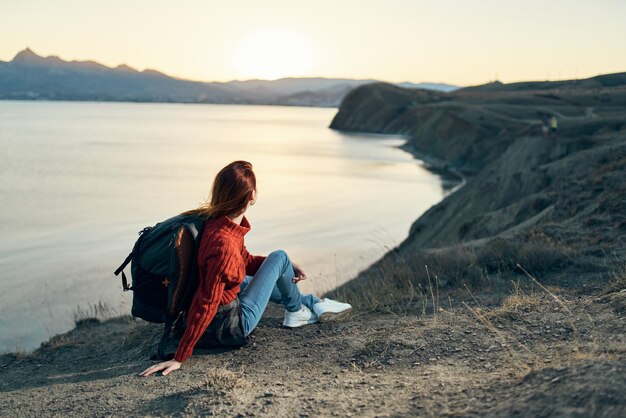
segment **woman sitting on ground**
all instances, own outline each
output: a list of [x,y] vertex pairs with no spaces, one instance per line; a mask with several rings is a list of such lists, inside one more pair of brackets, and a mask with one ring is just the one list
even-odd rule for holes
[[206,218],[198,252],[199,283],[188,313],[186,326],[173,360],[162,362],[152,366],[142,372],[140,376],[149,376],[159,371],[164,375],[180,368],[182,363],[190,357],[194,348],[216,343],[226,345],[241,345],[256,327],[269,301],[280,303],[285,306],[284,326],[291,327],[340,319],[351,311],[351,305],[326,298],[321,300],[312,294],[302,295],[296,283],[306,278],[304,272],[292,263],[284,250],[275,250],[267,256],[251,256],[244,245],[244,236],[252,228],[244,215],[248,207],[256,202],[256,179],[250,163],[245,161],[234,161],[219,172],[214,180],[210,203],[189,212]]

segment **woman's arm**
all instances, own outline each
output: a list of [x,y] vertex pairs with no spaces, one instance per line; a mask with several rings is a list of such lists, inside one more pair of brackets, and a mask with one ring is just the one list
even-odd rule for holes
[[308,277],[306,275],[301,268],[294,263],[292,261],[292,265],[294,270],[295,275],[293,279],[292,278],[292,282],[297,283],[302,280],[304,280]]
[[232,246],[220,242],[212,245],[202,264],[206,270],[200,273],[198,288],[192,301],[187,317],[187,325],[174,358],[176,361],[183,362],[191,355],[194,347],[208,326],[217,311],[227,282],[237,275],[237,256]]
[[198,288],[191,303],[187,319],[187,325],[173,360],[157,364],[140,373],[141,376],[148,376],[163,369],[164,375],[179,368],[182,363],[191,356],[194,347],[214,317],[219,305],[225,287],[225,283],[236,268],[236,260],[231,249],[220,247],[215,248],[215,252],[207,257],[205,265],[207,270],[200,273]]
[[195,294],[191,304],[187,319],[187,325],[184,333],[179,343],[174,359],[179,362],[183,362],[190,357],[196,344],[216,314],[224,290],[225,284],[221,279],[221,275],[211,275],[212,279],[210,285],[199,287]]
[[256,255],[254,256],[249,253],[247,249],[244,244],[242,254],[245,264],[246,271],[246,275],[253,276],[266,258],[266,256],[262,256]]

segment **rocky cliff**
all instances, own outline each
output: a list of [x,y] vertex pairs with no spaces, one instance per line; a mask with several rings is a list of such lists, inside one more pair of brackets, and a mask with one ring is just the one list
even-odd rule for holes
[[[586,273],[608,271],[607,263],[625,259],[626,237],[626,76],[609,75],[587,80],[556,83],[517,83],[513,85],[479,86],[446,93],[403,89],[392,85],[380,83],[356,88],[344,100],[330,127],[338,130],[401,134],[407,135],[406,148],[444,168],[455,169],[465,174],[467,180],[464,186],[422,215],[411,227],[409,236],[398,248],[398,253],[405,256],[414,255],[420,251],[462,246],[480,247],[496,239],[509,243],[509,264],[515,266],[516,248],[540,237],[548,245],[568,249],[567,262],[555,263],[541,273],[578,272],[582,278]],[[554,116],[558,124],[556,131],[546,134],[542,128]]]

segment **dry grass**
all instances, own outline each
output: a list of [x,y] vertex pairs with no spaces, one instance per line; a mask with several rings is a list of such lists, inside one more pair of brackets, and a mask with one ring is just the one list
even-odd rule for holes
[[[558,295],[525,270],[522,266],[517,266],[538,286],[531,292],[525,292],[515,283],[511,294],[497,308],[487,309],[482,307],[474,308],[462,303],[472,314],[477,322],[494,334],[511,355],[513,362],[521,371],[540,370],[558,364],[562,367],[569,367],[579,360],[595,360],[601,358],[617,359],[616,353],[623,352],[623,345],[618,341],[612,343],[597,335],[599,327],[597,321],[602,320],[590,314],[589,310],[593,310],[593,305],[588,304],[592,297],[587,297],[585,303],[577,303],[570,308],[571,302]],[[532,328],[539,324],[558,324],[562,326],[563,322],[567,322],[572,333],[565,344],[554,343],[550,346],[535,345],[532,349],[519,336],[532,334]],[[592,339],[582,338],[580,326],[587,331],[594,330]],[[539,355],[551,358],[556,357],[555,362],[548,360],[549,366],[541,359]],[[517,341],[516,346],[524,351],[508,346],[507,341]],[[583,312],[572,312],[575,305],[582,308]],[[530,355],[531,360],[524,364],[524,354]],[[497,328],[492,321],[507,325]],[[539,311],[545,315],[540,319],[536,318]],[[522,315],[528,315],[521,321]]]
[[101,301],[85,306],[79,305],[76,309],[73,315],[73,320],[78,326],[83,323],[93,321],[98,321],[101,319],[107,319],[118,315],[118,312],[109,305]]
[[1,353],[0,356],[0,368],[13,361],[19,361],[31,358],[33,355],[33,351],[26,351],[17,347],[14,349],[10,349],[10,351]]
[[[398,312],[419,309],[423,314],[439,312],[440,304],[439,297],[441,293],[456,289],[480,290],[485,289],[501,292],[505,292],[510,289],[510,279],[524,278],[525,274],[517,266],[522,265],[531,273],[537,275],[560,270],[575,263],[573,250],[561,244],[541,231],[536,230],[519,239],[496,238],[479,245],[461,245],[437,250],[421,251],[410,254],[396,250],[390,252],[355,280],[346,284],[331,292],[332,296],[350,301],[359,310],[378,310]],[[516,303],[513,298],[508,303]]]
[[481,266],[490,274],[512,272],[518,274],[517,265],[521,264],[533,274],[543,274],[561,269],[574,261],[575,252],[569,247],[549,236],[540,229],[534,229],[519,239],[494,238],[481,247],[475,248],[475,262]]
[[511,291],[511,295],[507,297],[502,301],[501,305],[485,313],[486,318],[506,317],[513,319],[517,318],[521,313],[529,311],[544,302],[541,294],[534,292],[526,292],[515,282]]
[[[509,333],[501,331],[492,323],[486,315],[481,312],[481,309],[474,309],[465,303],[462,304],[473,314],[477,321],[493,334],[500,343],[509,353],[515,368],[524,374],[532,370],[523,359],[523,356],[516,350],[510,347],[509,342]],[[520,345],[525,348],[527,352],[537,359],[537,355],[521,343]]]
[[222,395],[232,393],[239,389],[244,389],[248,387],[248,382],[243,377],[243,371],[236,373],[225,368],[221,367],[212,369],[207,372],[205,378],[206,390],[209,392],[214,392]]
[[626,262],[620,261],[616,259],[614,267],[610,270],[610,278],[608,287],[609,291],[622,291],[626,289]]
[[512,311],[517,312],[523,310],[527,310],[531,308],[540,304],[541,299],[538,295],[534,294],[515,294],[506,298],[501,305],[501,309],[508,311]]
[[[93,325],[99,323],[104,319],[108,319],[117,316],[118,312],[106,303],[101,301],[85,306],[80,304],[73,313],[73,320],[77,329],[83,327]],[[41,346],[46,348],[57,349],[76,345],[82,342],[77,336],[75,330],[70,331],[60,334],[53,335],[47,327],[50,337],[47,341],[42,342]],[[132,319],[128,316],[130,322]]]
[[42,347],[54,349],[58,349],[63,347],[67,347],[74,346],[80,342],[73,331],[68,333],[62,334],[54,336],[47,341],[41,344]]

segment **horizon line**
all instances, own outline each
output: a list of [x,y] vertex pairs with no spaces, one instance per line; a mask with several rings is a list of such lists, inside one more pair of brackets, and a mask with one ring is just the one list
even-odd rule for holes
[[141,73],[146,72],[156,72],[173,79],[182,81],[202,83],[215,83],[222,84],[260,81],[261,82],[272,82],[289,79],[321,79],[342,81],[363,81],[382,82],[392,84],[401,84],[405,83],[414,84],[437,84],[460,88],[476,86],[498,82],[505,84],[511,84],[529,82],[553,82],[581,80],[603,75],[616,74],[624,73],[626,71],[608,72],[604,73],[600,72],[596,74],[580,78],[566,78],[554,79],[550,78],[542,79],[525,79],[503,82],[498,79],[489,79],[481,83],[465,85],[461,84],[454,84],[442,81],[421,81],[417,82],[405,80],[403,81],[394,81],[372,78],[355,78],[341,77],[319,76],[286,76],[273,79],[256,78],[244,79],[235,78],[227,80],[203,80],[187,78],[180,76],[170,74],[157,69],[145,67],[141,70],[133,66],[126,63],[120,63],[116,65],[106,65],[94,58],[80,59],[69,59],[53,54],[45,56],[34,52],[32,48],[27,46],[13,55],[13,58],[7,61],[0,60],[0,63],[10,63],[21,53],[29,52],[42,59],[55,58],[68,63],[91,63],[103,66],[113,70],[122,67],[126,67]]

